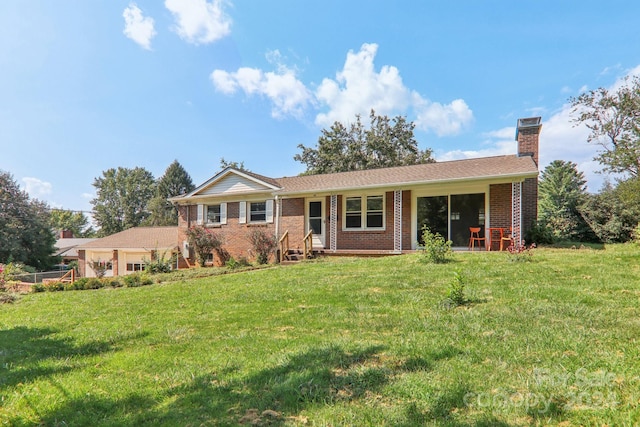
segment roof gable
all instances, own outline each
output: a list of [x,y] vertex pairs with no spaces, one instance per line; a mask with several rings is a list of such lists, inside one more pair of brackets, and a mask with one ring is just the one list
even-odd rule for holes
[[279,189],[278,185],[273,179],[256,174],[231,168],[227,168],[217,174],[190,193],[182,197],[187,198],[198,196],[216,196],[251,193],[256,192],[268,192]]

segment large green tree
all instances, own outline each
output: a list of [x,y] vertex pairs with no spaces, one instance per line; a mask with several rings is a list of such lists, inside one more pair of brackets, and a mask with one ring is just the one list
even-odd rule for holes
[[633,231],[638,225],[640,214],[640,200],[638,196],[640,192],[640,178],[632,178],[620,182],[615,186],[608,183],[598,194],[588,196],[585,203],[580,208],[580,212],[600,240],[607,243],[616,242],[625,242],[631,239]]
[[370,122],[368,128],[362,123],[360,115],[356,115],[356,122],[346,125],[336,121],[330,128],[322,130],[316,148],[307,147],[301,144],[297,147],[303,151],[293,156],[295,160],[304,164],[307,168],[305,174],[317,174],[381,168],[434,162],[431,149],[419,150],[413,131],[416,125],[400,115],[390,120],[387,116],[376,115],[372,109],[369,116]]
[[58,231],[66,230],[71,231],[74,237],[93,237],[95,234],[95,230],[89,225],[89,221],[86,215],[82,212],[77,212],[61,209],[52,209],[50,213],[50,223],[53,230]]
[[21,190],[9,172],[0,171],[0,263],[15,262],[20,262],[43,271],[55,263],[54,252],[55,237],[49,225],[49,208],[44,202],[30,199],[27,193]]
[[97,196],[92,201],[95,222],[100,228],[98,233],[101,237],[141,225],[150,214],[147,209],[148,204],[155,193],[155,181],[152,173],[141,167],[129,168],[118,167],[117,169],[112,168],[104,171],[102,176],[95,179],[93,184],[96,189]]
[[590,129],[589,142],[600,145],[602,149],[595,158],[603,167],[605,171],[626,174],[632,177],[640,177],[640,77],[629,78],[615,91],[599,88],[570,99],[573,108],[574,122],[584,124]]
[[579,208],[585,201],[587,193],[586,181],[583,173],[578,171],[576,164],[570,161],[554,160],[542,171],[539,182],[538,204],[539,208],[539,218],[541,222],[552,230],[556,238],[563,240],[594,240],[589,227],[580,213]]
[[192,191],[195,187],[190,176],[178,161],[174,160],[165,171],[164,175],[157,181],[155,196],[149,202],[148,208],[150,215],[146,223],[150,225],[178,225],[178,216],[177,209],[168,200],[168,198],[188,193]]

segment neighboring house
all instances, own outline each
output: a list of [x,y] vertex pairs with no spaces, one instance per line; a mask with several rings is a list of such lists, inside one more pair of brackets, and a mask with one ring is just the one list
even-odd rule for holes
[[517,243],[537,218],[538,141],[541,126],[541,117],[519,119],[516,134],[518,154],[351,172],[278,178],[272,178],[231,168],[224,169],[188,194],[169,199],[179,208],[179,243],[183,256],[193,258],[193,252],[186,243],[185,230],[195,225],[202,225],[222,234],[225,248],[233,257],[253,256],[247,234],[257,226],[279,239],[287,231],[291,248],[301,248],[305,234],[313,231],[313,249],[327,253],[366,253],[391,254],[414,250],[418,247],[422,227],[426,225],[452,240],[455,247],[466,247],[469,240],[469,226],[480,226],[483,234],[487,227],[511,227]]
[[133,273],[143,269],[145,260],[153,260],[163,256],[167,259],[177,252],[178,246],[178,227],[141,227],[131,228],[115,234],[89,242],[77,247],[79,259],[79,276],[84,277],[95,277],[96,275],[93,267],[97,264],[102,264],[107,270],[105,276],[119,276]]
[[97,239],[94,238],[82,238],[64,237],[58,238],[54,246],[56,250],[55,255],[61,258],[61,263],[67,265],[73,261],[78,261],[78,254],[77,247],[86,244]]

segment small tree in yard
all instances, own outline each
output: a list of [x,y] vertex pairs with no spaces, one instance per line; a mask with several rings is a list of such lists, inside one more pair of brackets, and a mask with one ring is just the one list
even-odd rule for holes
[[88,263],[89,266],[93,271],[96,277],[100,279],[104,277],[108,268],[108,265],[106,261],[103,261],[99,259],[97,261],[91,260],[89,264]]
[[187,230],[187,238],[190,245],[194,247],[198,263],[202,266],[204,266],[210,253],[214,250],[218,251],[222,248],[223,241],[222,237],[210,230],[202,226],[193,226]]
[[277,246],[277,242],[275,236],[259,228],[249,232],[249,239],[256,254],[256,259],[259,264],[266,264],[268,261],[270,256],[274,251]]
[[423,243],[422,253],[427,261],[435,263],[443,263],[447,262],[449,257],[453,255],[452,248],[452,240],[447,240],[439,233],[433,233],[426,225],[422,230]]

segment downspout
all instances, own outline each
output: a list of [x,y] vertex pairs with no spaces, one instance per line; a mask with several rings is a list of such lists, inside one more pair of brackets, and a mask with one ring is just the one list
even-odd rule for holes
[[275,195],[275,211],[276,209],[275,216],[275,234],[276,240],[279,239],[279,227],[280,213],[279,200],[278,195]]

